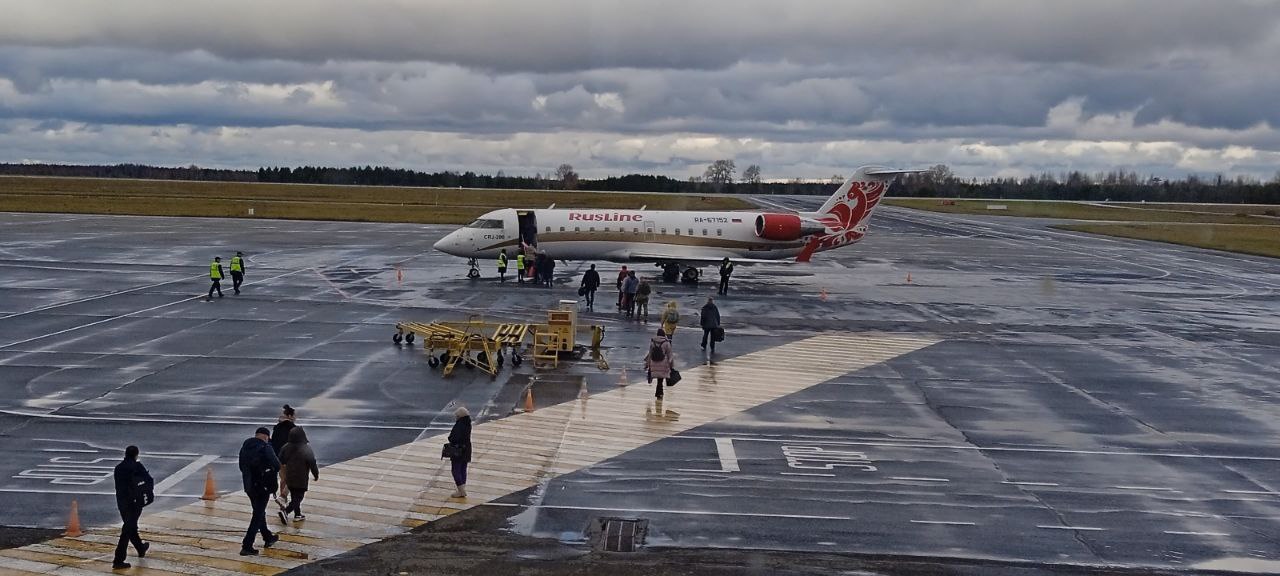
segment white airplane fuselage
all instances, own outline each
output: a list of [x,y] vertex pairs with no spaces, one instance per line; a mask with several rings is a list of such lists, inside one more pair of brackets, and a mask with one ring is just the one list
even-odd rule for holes
[[726,258],[744,263],[792,259],[806,263],[812,254],[855,243],[867,233],[867,221],[897,175],[911,171],[870,166],[857,169],[816,212],[800,213],[781,211],[708,211],[600,209],[498,209],[485,214],[472,223],[449,234],[434,245],[438,251],[475,260],[495,258],[505,249],[510,260],[522,251],[529,255],[534,250],[556,260],[597,260],[697,265],[717,263]]

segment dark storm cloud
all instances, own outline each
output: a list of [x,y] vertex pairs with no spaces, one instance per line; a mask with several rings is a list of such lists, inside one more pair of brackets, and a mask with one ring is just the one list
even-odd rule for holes
[[[295,0],[194,3],[145,0],[0,1],[0,122],[36,129],[9,131],[4,160],[25,157],[24,150],[97,156],[129,148],[264,162],[331,152],[330,137],[359,143],[334,158],[423,162],[420,152],[431,149],[433,162],[456,158],[461,165],[501,159],[514,168],[569,160],[622,167],[680,170],[726,155],[816,171],[840,162],[814,159],[814,144],[845,154],[886,153],[867,160],[929,161],[904,146],[969,168],[1034,171],[1061,153],[1071,162],[1193,167],[1227,161],[1255,170],[1280,148],[1280,108],[1273,101],[1280,88],[1280,2],[1256,0],[914,1],[697,2],[655,1],[434,2]],[[247,155],[221,148],[254,140],[228,138],[225,126],[267,134],[304,133],[325,143],[289,150],[299,138],[280,136],[276,147]],[[95,151],[66,134],[116,148]],[[115,127],[88,139],[89,126]],[[457,145],[457,153],[440,149],[439,141]]]

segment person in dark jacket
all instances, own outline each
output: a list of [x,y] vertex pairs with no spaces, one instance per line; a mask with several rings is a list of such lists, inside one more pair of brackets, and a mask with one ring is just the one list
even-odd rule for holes
[[595,264],[591,264],[589,269],[584,275],[580,286],[585,290],[586,305],[589,310],[593,310],[595,294],[601,283],[601,279],[599,273],[597,272]]
[[125,562],[128,546],[131,542],[140,558],[144,558],[151,544],[141,541],[138,531],[138,522],[143,508],[154,501],[154,481],[145,467],[138,460],[139,448],[131,445],[126,448],[124,459],[114,468],[114,481],[117,506],[123,521],[122,529],[115,552],[112,569],[124,569],[132,567],[129,563]]
[[718,288],[718,293],[722,295],[727,295],[728,287],[731,275],[735,267],[728,257],[723,259],[719,269],[720,280]]
[[289,504],[277,512],[281,521],[288,525],[287,515],[292,512],[294,521],[306,520],[301,510],[300,505],[309,487],[309,475],[318,481],[319,473],[316,458],[302,427],[293,427],[289,433],[289,441],[280,453],[280,474],[282,479],[280,497],[289,496]]
[[296,425],[296,410],[286,403],[282,408],[282,412],[278,417],[278,421],[272,430],[270,442],[273,450],[279,459],[282,448],[288,443],[290,437],[290,432]]
[[708,297],[706,302],[701,310],[701,314],[700,325],[703,331],[701,343],[701,348],[706,351],[709,341],[710,345],[710,354],[714,355],[716,341],[714,337],[721,325],[721,320],[719,311],[712,297]]
[[256,555],[260,552],[252,546],[258,533],[262,533],[265,547],[270,547],[278,541],[279,537],[271,533],[267,525],[265,513],[268,502],[277,488],[276,481],[280,468],[280,463],[269,442],[271,431],[265,427],[259,427],[254,436],[245,440],[239,452],[239,467],[242,474],[243,486],[252,504],[252,518],[243,540],[240,555],[245,556]]
[[544,262],[543,279],[547,287],[551,288],[553,284],[555,262],[554,258],[545,255]]
[[635,306],[635,298],[638,291],[640,282],[634,271],[630,271],[623,282],[623,290],[624,294],[623,303],[623,308],[626,315],[629,318],[633,317]]
[[623,265],[618,274],[616,281],[616,288],[618,293],[617,300],[617,309],[622,310],[624,297],[623,286],[623,282],[628,276],[628,270],[627,266]]
[[465,487],[467,476],[467,467],[472,455],[471,436],[471,417],[465,407],[459,407],[455,412],[456,421],[448,437],[449,443],[458,447],[454,456],[450,458],[453,478],[457,487],[455,492],[451,494],[451,498],[467,498]]
[[545,263],[546,257],[544,253],[539,252],[535,254],[532,270],[532,279],[535,286],[540,286],[543,282],[543,277],[546,265]]

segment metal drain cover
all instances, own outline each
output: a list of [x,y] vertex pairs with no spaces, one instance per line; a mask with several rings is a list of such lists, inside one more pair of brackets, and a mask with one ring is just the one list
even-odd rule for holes
[[648,520],[631,518],[597,518],[590,531],[594,533],[593,549],[610,552],[633,552],[644,543],[648,525]]

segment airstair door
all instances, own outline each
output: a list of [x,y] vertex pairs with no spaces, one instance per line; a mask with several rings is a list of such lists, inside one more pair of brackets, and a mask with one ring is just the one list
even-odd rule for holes
[[537,224],[535,212],[531,210],[526,211],[517,211],[518,220],[519,238],[521,245],[531,248],[536,248],[537,244]]

